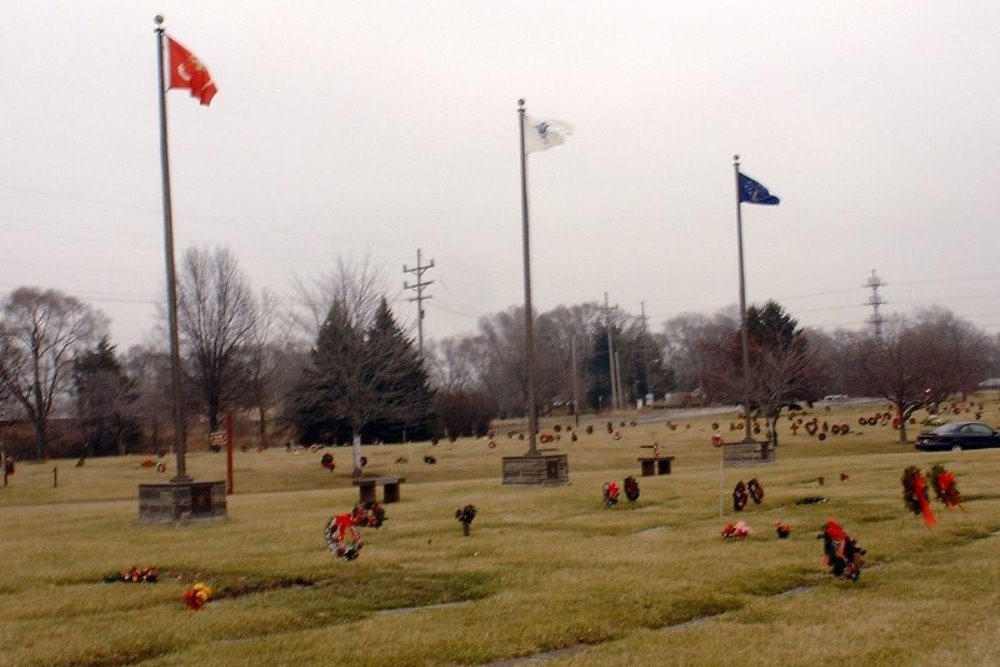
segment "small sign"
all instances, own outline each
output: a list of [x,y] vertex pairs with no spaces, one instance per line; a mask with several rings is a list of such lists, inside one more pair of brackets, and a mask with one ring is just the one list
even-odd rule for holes
[[211,446],[224,447],[228,444],[226,431],[216,431],[210,433],[210,441],[209,443]]

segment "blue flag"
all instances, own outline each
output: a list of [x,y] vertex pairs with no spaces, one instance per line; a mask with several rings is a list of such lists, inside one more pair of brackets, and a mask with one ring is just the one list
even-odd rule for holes
[[756,204],[769,205],[778,205],[780,201],[778,197],[770,194],[766,187],[739,172],[739,201]]

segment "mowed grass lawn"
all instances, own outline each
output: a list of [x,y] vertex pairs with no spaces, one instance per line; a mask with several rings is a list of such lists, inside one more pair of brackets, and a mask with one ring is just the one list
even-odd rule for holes
[[[503,487],[500,483],[501,456],[523,453],[527,446],[500,427],[495,450],[483,440],[365,447],[369,473],[405,475],[401,503],[384,506],[389,519],[381,530],[364,530],[365,546],[358,561],[340,563],[327,552],[322,531],[331,514],[349,511],[358,498],[349,478],[349,449],[333,449],[338,468],[331,474],[318,465],[322,453],[236,452],[236,487],[225,522],[159,527],[137,526],[137,485],[172,476],[141,467],[142,456],[75,462],[23,463],[0,494],[0,665],[518,665],[530,657],[549,665],[998,665],[1000,652],[1000,449],[928,455],[897,444],[891,427],[859,427],[857,418],[885,408],[876,404],[813,409],[804,417],[850,424],[854,432],[820,441],[782,419],[778,463],[764,467],[720,469],[720,451],[709,444],[714,421],[729,439],[730,414],[676,420],[676,431],[661,422],[625,426],[616,442],[597,419],[594,433],[571,443],[565,432],[556,447],[569,455],[571,484],[552,488]],[[932,500],[940,523],[930,531],[903,506],[900,476],[908,464],[927,470],[938,461],[956,473],[965,511],[948,511]],[[831,578],[821,567],[822,545],[815,535],[827,517],[837,518],[867,551],[870,566],[856,583]],[[723,541],[718,533],[734,516],[729,495],[737,480],[760,479],[766,499],[739,514],[755,532],[744,542]],[[640,481],[640,500],[607,510],[601,500],[602,483],[631,474]],[[641,478],[636,460],[654,440],[674,459],[673,475]],[[197,480],[224,479],[225,455],[197,452],[188,457],[188,470]],[[157,584],[104,583],[104,576],[134,565],[160,568]],[[217,594],[200,612],[187,611],[179,596],[196,580],[209,584]],[[463,536],[454,511],[470,502],[480,509],[469,538]],[[792,524],[791,538],[778,541],[772,525],[778,520]],[[997,402],[989,400],[982,420],[1000,424]],[[797,499],[821,495],[826,504],[798,505]],[[546,431],[570,421],[543,420]]]

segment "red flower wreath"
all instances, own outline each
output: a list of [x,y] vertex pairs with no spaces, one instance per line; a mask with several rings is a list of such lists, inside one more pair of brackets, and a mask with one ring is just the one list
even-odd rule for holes
[[829,519],[823,527],[822,532],[816,537],[824,540],[824,563],[835,577],[842,577],[855,581],[859,578],[861,569],[865,564],[865,550],[860,548],[857,544],[835,520]]
[[955,477],[952,472],[947,470],[940,464],[935,464],[928,473],[937,499],[950,509],[961,507],[961,497],[955,482]]
[[904,502],[909,510],[915,514],[922,514],[925,526],[929,528],[936,524],[937,520],[929,505],[927,494],[927,483],[919,469],[913,466],[909,466],[904,471],[902,478]]
[[739,481],[735,487],[732,494],[734,507],[734,510],[738,512],[744,509],[748,501],[748,494],[743,481]]
[[603,496],[605,504],[610,508],[618,503],[620,490],[616,481],[612,479],[612,481],[605,483],[603,489]]

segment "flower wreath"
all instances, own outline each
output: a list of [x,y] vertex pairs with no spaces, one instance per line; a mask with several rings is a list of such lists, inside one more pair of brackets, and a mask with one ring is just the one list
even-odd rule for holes
[[836,521],[829,519],[824,526],[821,533],[816,538],[824,540],[824,565],[829,567],[833,576],[846,578],[855,581],[859,578],[861,569],[865,563],[865,550],[859,547],[856,543]]
[[929,505],[927,494],[927,483],[919,469],[914,466],[909,466],[904,471],[902,476],[903,492],[903,499],[906,506],[913,514],[918,515],[922,514],[925,525],[929,528],[936,523],[936,519]]
[[331,472],[336,468],[335,464],[334,459],[332,455],[327,453],[322,456],[321,461],[321,466]]
[[627,499],[631,502],[635,501],[639,498],[640,492],[639,485],[636,479],[632,476],[627,476],[624,481],[624,488]]
[[[363,545],[359,532],[354,528],[352,514],[347,513],[331,517],[325,529],[325,537],[330,553],[334,556],[344,561],[350,561],[357,558]],[[345,541],[349,535],[351,542]]]
[[955,482],[955,478],[952,472],[947,470],[940,464],[935,464],[929,472],[931,483],[937,499],[950,509],[961,507],[961,498]]
[[762,486],[756,478],[752,478],[748,483],[747,487],[750,497],[754,502],[754,503],[759,505],[762,501],[764,497],[764,490]]
[[603,487],[603,496],[605,504],[610,508],[618,503],[620,490],[617,481],[613,480],[605,483]]
[[735,487],[732,493],[734,508],[734,510],[738,512],[744,509],[748,501],[748,494],[743,481],[739,481]]

